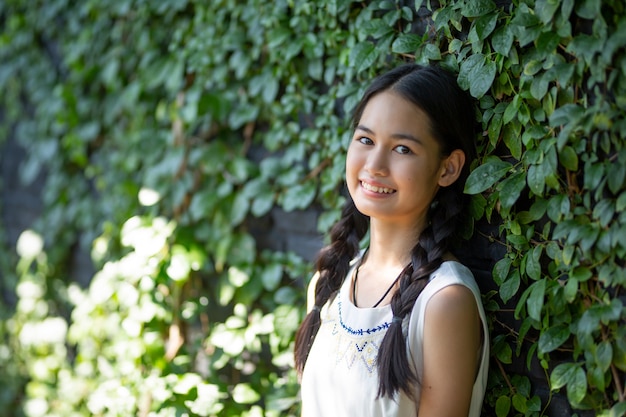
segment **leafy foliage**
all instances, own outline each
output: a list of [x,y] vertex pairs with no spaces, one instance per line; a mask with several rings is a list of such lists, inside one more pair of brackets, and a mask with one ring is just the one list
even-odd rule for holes
[[[325,231],[338,215],[349,114],[368,79],[401,60],[435,61],[459,73],[459,83],[479,100],[484,131],[479,160],[465,189],[473,196],[473,216],[499,224],[506,255],[496,263],[492,274],[499,291],[485,296],[493,327],[493,365],[485,408],[499,417],[545,415],[551,398],[539,398],[527,376],[502,371],[509,364],[538,362],[552,391],[564,391],[571,406],[603,416],[622,415],[626,408],[626,311],[624,304],[626,238],[626,121],[626,18],[623,1],[541,0],[523,2],[463,1],[440,2],[260,1],[135,0],[70,2],[5,0],[0,6],[0,83],[5,121],[29,154],[20,171],[26,185],[45,172],[44,215],[18,242],[19,263],[6,254],[0,259],[7,282],[17,280],[15,309],[2,307],[0,362],[2,373],[0,404],[15,415],[40,416],[298,415],[297,382],[291,366],[291,339],[303,312],[302,278],[309,275],[308,263],[289,252],[271,252],[259,246],[250,226],[274,210],[292,211],[322,206],[318,230]],[[70,280],[70,258],[77,245],[90,249],[97,271],[88,288],[81,288]]]

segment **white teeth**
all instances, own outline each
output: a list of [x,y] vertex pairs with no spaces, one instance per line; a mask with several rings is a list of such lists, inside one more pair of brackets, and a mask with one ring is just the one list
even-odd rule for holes
[[365,182],[361,182],[362,185],[366,190],[378,193],[390,194],[394,192],[394,190],[389,188],[382,187],[378,187],[367,183]]

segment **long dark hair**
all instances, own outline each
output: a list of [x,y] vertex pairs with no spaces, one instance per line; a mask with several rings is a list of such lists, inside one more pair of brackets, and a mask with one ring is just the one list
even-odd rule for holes
[[[473,99],[459,87],[454,76],[439,66],[421,66],[417,64],[404,64],[376,78],[364,94],[353,115],[353,128],[357,125],[366,106],[372,97],[384,91],[393,91],[417,106],[429,116],[431,133],[439,143],[443,156],[458,148],[466,154],[466,161],[458,180],[449,186],[440,188],[432,202],[429,212],[429,223],[419,236],[418,242],[411,250],[411,265],[400,279],[398,289],[393,296],[390,304],[394,317],[404,318],[411,312],[417,298],[428,282],[428,277],[441,265],[466,211],[467,197],[463,192],[471,161],[475,156],[475,142],[477,131],[476,113]],[[307,315],[297,331],[295,343],[295,361],[297,372],[302,372],[312,344],[319,329],[321,320],[319,310],[340,288],[350,269],[350,262],[359,254],[359,245],[368,230],[368,217],[359,212],[352,200],[348,198],[339,221],[331,228],[329,245],[323,248],[318,255],[316,266],[319,276],[315,290],[315,306]],[[393,397],[400,389],[413,399],[413,386],[419,382],[408,360],[401,320],[392,320],[379,349],[377,362],[379,379],[378,396]]]

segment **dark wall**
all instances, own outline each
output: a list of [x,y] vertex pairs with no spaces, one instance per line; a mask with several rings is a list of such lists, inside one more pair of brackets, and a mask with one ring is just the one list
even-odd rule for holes
[[0,197],[1,205],[0,209],[2,225],[6,240],[10,247],[14,247],[21,232],[30,227],[35,219],[41,214],[42,207],[41,196],[44,180],[41,174],[32,184],[26,185],[20,180],[20,164],[25,159],[26,151],[16,142],[11,131],[8,136],[3,142],[0,138]]

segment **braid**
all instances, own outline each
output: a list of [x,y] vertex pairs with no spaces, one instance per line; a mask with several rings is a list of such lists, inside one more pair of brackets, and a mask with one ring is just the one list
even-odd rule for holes
[[294,354],[297,372],[302,373],[311,347],[319,328],[321,320],[320,315],[320,308],[338,291],[350,268],[350,261],[358,254],[360,241],[366,234],[368,227],[368,218],[357,210],[352,199],[348,199],[342,211],[341,219],[332,228],[330,232],[331,243],[323,248],[319,253],[316,264],[316,270],[320,273],[315,289],[315,307],[307,315],[301,324],[296,334]]
[[378,397],[387,396],[391,397],[400,390],[404,391],[409,397],[415,400],[412,387],[419,382],[415,373],[409,363],[406,351],[406,341],[402,329],[402,321],[395,318],[404,319],[412,310],[416,300],[428,282],[429,275],[439,268],[443,261],[443,257],[449,249],[451,239],[456,231],[463,205],[460,199],[464,198],[453,186],[440,189],[432,206],[430,216],[431,222],[421,233],[418,242],[411,251],[412,265],[400,279],[399,288],[395,293],[390,303],[394,319],[390,325],[380,347],[377,360],[379,379]]

